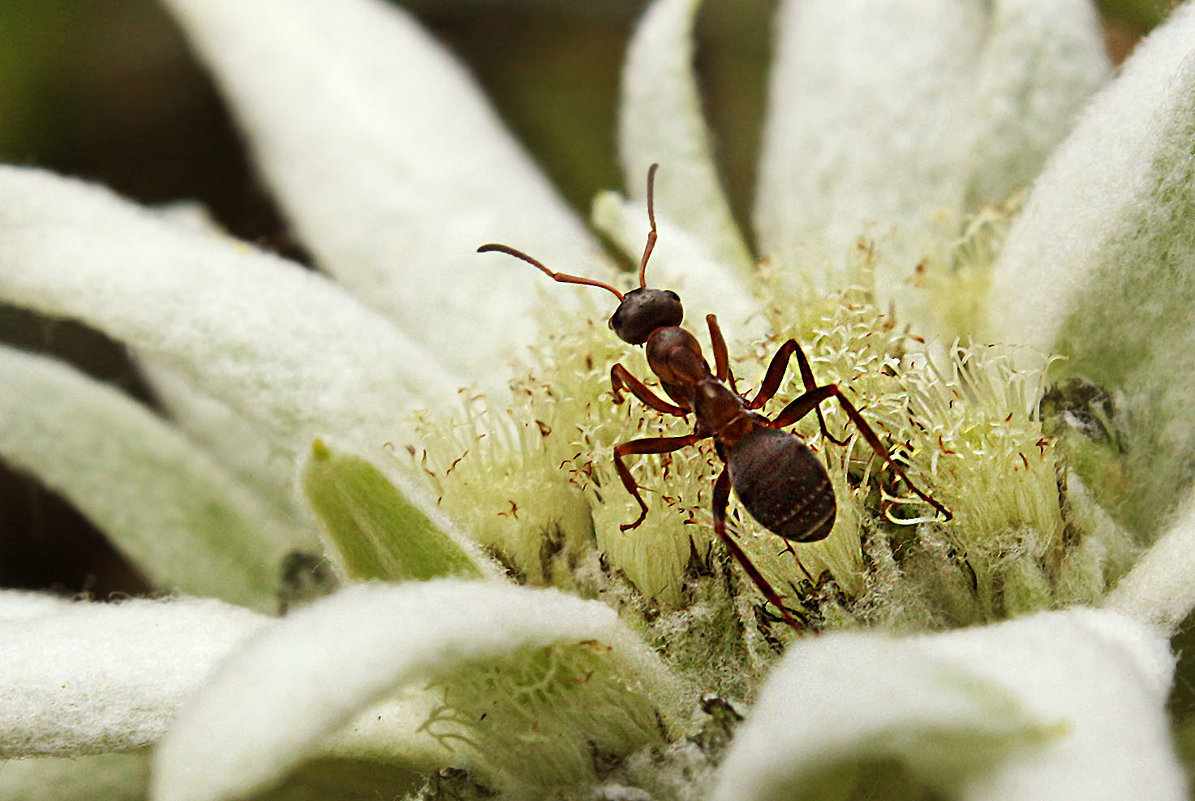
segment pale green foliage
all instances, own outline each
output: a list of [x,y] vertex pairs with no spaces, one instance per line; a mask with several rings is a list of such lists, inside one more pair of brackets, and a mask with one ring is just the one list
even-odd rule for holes
[[366,460],[351,454],[334,453],[320,440],[315,441],[311,456],[301,476],[302,486],[309,503],[322,522],[331,544],[329,551],[338,557],[339,566],[347,578],[356,581],[382,580],[391,581],[423,580],[452,575],[479,578],[482,571],[467,553],[390,483],[380,470]]

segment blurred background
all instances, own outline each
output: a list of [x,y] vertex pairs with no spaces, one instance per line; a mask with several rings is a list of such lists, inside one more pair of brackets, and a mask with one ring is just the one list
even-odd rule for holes
[[[193,60],[171,20],[152,0],[0,0],[0,162],[37,166],[103,183],[126,196],[149,205],[183,199],[200,201],[233,234],[301,260],[305,254],[288,236],[274,206],[253,175],[244,151],[211,82]],[[642,0],[415,0],[403,4],[470,67],[510,126],[583,217],[596,190],[621,187],[614,139],[620,65],[626,41],[645,4]],[[722,177],[738,216],[748,214],[770,45],[770,20],[777,0],[706,0],[699,19],[697,65]],[[0,461],[0,586],[110,595],[143,591],[146,585],[67,504]],[[31,350],[54,353],[152,403],[118,344],[70,322],[46,320],[0,304],[0,340]],[[1101,5],[1110,53],[1119,61],[1170,6],[1169,0],[1108,0]]]

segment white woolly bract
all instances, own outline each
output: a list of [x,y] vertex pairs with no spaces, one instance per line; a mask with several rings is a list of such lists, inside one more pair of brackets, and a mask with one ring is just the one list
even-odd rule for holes
[[1175,801],[1186,797],[1185,779],[1171,748],[1164,706],[1173,666],[1165,640],[1133,620],[1113,613],[1078,608],[1063,612],[1050,612],[986,627],[898,639],[883,633],[832,633],[793,644],[762,690],[757,704],[731,746],[712,797],[716,801],[769,801],[824,798],[844,791],[878,764],[897,764],[915,788],[966,801],[1037,801],[1044,798],[1106,800],[1145,798]]
[[0,621],[13,621],[35,617],[59,611],[73,603],[69,599],[62,597],[39,592],[15,590],[4,590],[0,604]]
[[1107,597],[1106,604],[1109,608],[1155,626],[1166,636],[1173,636],[1195,607],[1195,504],[1189,499],[1180,512],[1168,522],[1163,534],[1138,560]]
[[159,589],[205,595],[266,610],[274,608],[278,564],[288,550],[317,544],[314,532],[289,525],[200,449],[131,398],[80,373],[59,361],[0,347],[0,457],[29,472],[75,504]]
[[156,741],[172,720],[179,706],[193,694],[216,664],[267,621],[266,617],[212,600],[126,601],[119,603],[61,603],[41,614],[29,614],[28,600],[19,593],[14,602],[21,614],[10,617],[4,613],[12,595],[0,594],[0,639],[4,644],[4,657],[0,662],[0,753],[3,758],[37,755],[76,755],[145,747]]
[[237,241],[180,227],[114,196],[105,189],[31,169],[0,166],[0,299],[48,314],[76,318],[135,347],[247,417],[284,448],[304,451],[316,435],[334,435],[373,447],[403,434],[405,411],[430,403],[453,403],[457,381],[388,322],[324,278]]
[[[1052,347],[1081,293],[1089,293],[1092,281],[1111,271],[1133,275],[1134,282],[1155,286],[1158,294],[1179,288],[1176,282],[1141,281],[1148,266],[1166,258],[1162,251],[1140,253],[1141,245],[1150,241],[1153,227],[1167,218],[1167,203],[1179,203],[1180,196],[1157,197],[1168,161],[1177,168],[1189,155],[1192,108],[1190,97],[1195,88],[1195,71],[1190,58],[1195,49],[1195,6],[1185,5],[1141,43],[1122,66],[1119,76],[1087,106],[1070,136],[1050,159],[1022,213],[1012,228],[993,274],[992,328],[1001,338],[1045,350]],[[1144,310],[1132,304],[1131,314],[1144,316]],[[1148,259],[1125,262],[1129,254]]]
[[1090,0],[996,0],[989,13],[988,28],[977,72],[975,106],[979,126],[965,171],[969,180],[967,200],[972,207],[977,203],[999,204],[1029,185],[1041,169],[1044,160],[1065,135],[1086,99],[1106,81],[1110,66],[1097,13]]
[[[1028,181],[1069,127],[1074,110],[1107,71],[1106,60],[1098,57],[1101,39],[1090,10],[1074,2],[1042,4],[1051,10],[1032,12],[1023,1],[980,4],[950,0],[910,3],[893,0],[800,0],[781,7],[762,149],[755,217],[763,253],[798,265],[815,280],[841,285],[842,269],[836,264],[826,276],[814,270],[821,257],[841,261],[841,255],[861,234],[878,239],[881,249],[894,247],[904,271],[878,273],[877,284],[883,303],[911,273],[942,220],[954,221],[962,211],[970,190],[982,197],[1011,188],[992,179],[996,175],[1015,184]],[[1060,70],[1066,80],[1053,82]]]
[[[670,681],[654,654],[605,605],[546,590],[532,590],[495,582],[439,581],[398,585],[358,585],[308,606],[272,627],[233,658],[183,712],[159,748],[154,768],[153,797],[157,801],[193,801],[234,798],[279,778],[308,755],[319,738],[337,731],[367,706],[404,687],[432,681],[471,662],[495,662],[529,648],[590,641],[607,649],[610,669],[632,678],[625,701],[636,704],[643,695],[667,705]],[[572,714],[566,703],[557,708],[558,714]]]
[[[595,272],[594,263],[609,270],[595,244],[507,131],[462,66],[402,9],[376,0],[276,0],[248,4],[229,0],[172,0],[166,2],[228,97],[261,167],[295,228],[323,266],[366,302],[389,314],[405,332],[470,381],[506,380],[506,357],[536,338],[534,309],[544,279],[528,266],[475,254],[479,245],[497,240],[521,248],[558,270]],[[460,341],[462,328],[471,331],[467,348]]]
[[1113,399],[1125,435],[1115,450],[1079,469],[1095,496],[1123,526],[1146,539],[1160,534],[1166,517],[1182,501],[1191,481],[1191,455],[1195,440],[1195,281],[1195,167],[1190,156],[1195,146],[1195,6],[1187,4],[1138,46],[1118,77],[1086,110],[1075,130],[1050,163],[1009,234],[1006,247],[994,270],[990,315],[993,335],[1062,354],[1055,372],[1081,378]]
[[218,459],[222,466],[269,503],[282,515],[301,515],[294,498],[295,459],[266,436],[253,420],[207,393],[201,391],[176,372],[166,369],[149,359],[134,356],[139,372],[152,388],[155,399],[163,406],[172,422],[192,440]]
[[742,272],[754,266],[752,258],[740,234],[719,181],[694,72],[692,31],[700,0],[656,0],[643,16],[629,45],[624,66],[619,119],[619,147],[626,185],[632,198],[642,201],[646,196],[645,178],[650,163],[661,162],[661,168],[656,180],[656,208],[667,208],[672,219],[679,220],[720,260]]

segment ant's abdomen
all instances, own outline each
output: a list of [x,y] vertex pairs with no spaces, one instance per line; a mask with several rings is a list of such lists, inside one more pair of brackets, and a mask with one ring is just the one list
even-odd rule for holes
[[753,430],[726,452],[731,484],[741,503],[759,524],[783,538],[799,542],[811,542],[823,539],[831,532],[835,518],[836,504],[829,478],[823,466],[814,454],[797,436],[784,430],[760,427]]

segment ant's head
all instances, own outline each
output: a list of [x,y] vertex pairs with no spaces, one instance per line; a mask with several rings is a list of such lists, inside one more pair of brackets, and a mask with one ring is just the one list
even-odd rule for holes
[[683,318],[683,309],[679,296],[673,291],[647,288],[645,271],[657,237],[657,229],[654,214],[654,178],[658,165],[653,163],[648,171],[647,186],[647,206],[650,228],[639,271],[639,287],[624,294],[611,285],[595,280],[552,271],[540,262],[527,254],[505,245],[487,244],[478,248],[478,252],[501,252],[527,262],[558,282],[595,286],[613,293],[621,302],[610,319],[609,325],[622,340],[633,345],[643,344],[654,330],[663,327],[678,326]]
[[679,296],[673,291],[640,287],[626,293],[622,298],[619,306],[610,319],[609,325],[619,338],[632,345],[644,344],[651,332],[658,328],[680,325],[683,319],[683,309]]

